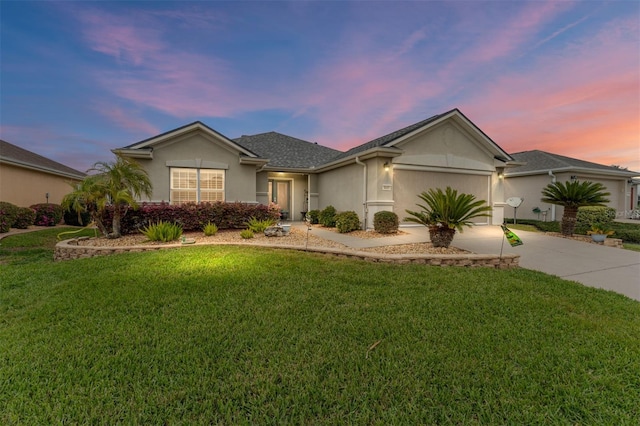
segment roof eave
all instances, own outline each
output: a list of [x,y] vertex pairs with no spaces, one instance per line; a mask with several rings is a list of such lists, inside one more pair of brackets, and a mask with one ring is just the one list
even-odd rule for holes
[[59,176],[79,180],[86,178],[86,174],[79,172],[82,174],[75,174],[61,171],[45,167],[35,165],[28,163],[6,158],[0,158],[0,163],[3,163],[32,170],[37,171],[43,172]]
[[400,149],[393,147],[375,147],[368,150],[350,155],[350,156],[333,161],[314,168],[314,171],[318,172],[322,172],[338,168],[351,163],[355,163],[357,158],[360,160],[366,160],[377,157],[392,158],[399,156],[403,153]]
[[110,151],[117,155],[121,155],[129,158],[148,159],[153,159],[153,148],[131,149],[127,149],[121,148],[123,149],[114,149]]

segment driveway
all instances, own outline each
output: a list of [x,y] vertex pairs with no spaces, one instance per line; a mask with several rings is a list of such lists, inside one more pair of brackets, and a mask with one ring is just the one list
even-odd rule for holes
[[[543,272],[590,286],[610,290],[640,301],[640,252],[633,251],[587,243],[564,238],[551,236],[541,233],[513,230],[525,244],[512,248],[505,240],[503,249],[505,253],[512,253],[521,255],[519,263],[521,267]],[[474,252],[492,254],[499,253],[504,236],[499,226],[476,226],[467,229],[462,233],[457,233],[451,245]]]

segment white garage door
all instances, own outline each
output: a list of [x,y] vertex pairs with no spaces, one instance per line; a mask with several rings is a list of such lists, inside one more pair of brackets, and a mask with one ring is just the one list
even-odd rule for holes
[[[439,188],[445,190],[448,185],[460,193],[466,193],[475,195],[476,199],[490,202],[489,189],[490,176],[452,173],[403,170],[396,169],[393,176],[394,204],[394,210],[402,223],[406,215],[405,209],[416,211],[420,209],[415,205],[418,203],[425,204],[417,197],[421,192]],[[474,223],[490,223],[490,218],[481,217],[474,219]]]

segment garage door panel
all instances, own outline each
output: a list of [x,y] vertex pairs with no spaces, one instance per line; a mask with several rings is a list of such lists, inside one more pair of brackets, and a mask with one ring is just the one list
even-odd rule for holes
[[[440,188],[444,191],[448,185],[460,193],[466,193],[475,195],[476,199],[490,201],[489,192],[489,176],[435,172],[400,170],[394,170],[394,193],[395,205],[394,210],[402,223],[407,215],[406,210],[415,210],[420,209],[415,205],[421,202],[417,195],[432,188],[436,189]],[[475,218],[474,223],[488,223],[488,218]]]

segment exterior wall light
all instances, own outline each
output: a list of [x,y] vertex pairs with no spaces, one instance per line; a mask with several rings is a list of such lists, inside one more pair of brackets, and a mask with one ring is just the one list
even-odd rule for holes
[[389,171],[390,167],[390,166],[389,162],[385,162],[383,166],[385,171]]

